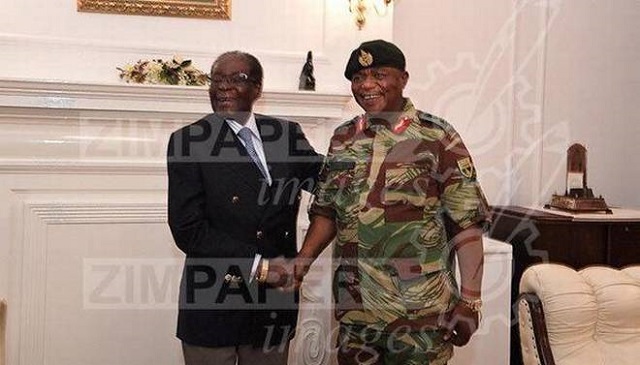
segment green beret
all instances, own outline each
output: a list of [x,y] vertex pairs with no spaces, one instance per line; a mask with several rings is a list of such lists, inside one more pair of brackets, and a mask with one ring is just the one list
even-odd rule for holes
[[363,43],[352,52],[345,69],[344,75],[348,80],[352,79],[353,74],[363,69],[371,67],[381,67],[386,66],[396,68],[402,71],[405,70],[406,63],[404,55],[398,47],[392,43],[382,40],[374,40]]

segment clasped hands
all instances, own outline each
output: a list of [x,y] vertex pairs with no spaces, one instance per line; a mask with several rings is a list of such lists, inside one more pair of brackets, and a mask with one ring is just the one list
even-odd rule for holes
[[[283,256],[269,259],[262,259],[258,269],[258,275],[259,281],[263,282],[272,287],[278,288],[283,291],[291,291],[296,290],[301,286],[303,278],[309,270],[312,260],[303,257],[287,258]],[[266,275],[261,275],[262,272]]]

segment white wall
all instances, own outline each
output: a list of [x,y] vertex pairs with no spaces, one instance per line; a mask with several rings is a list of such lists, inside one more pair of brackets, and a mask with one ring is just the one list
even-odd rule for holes
[[510,181],[510,153],[512,133],[512,106],[513,20],[513,2],[509,0],[488,0],[471,2],[463,0],[418,2],[407,0],[398,2],[395,8],[394,39],[406,54],[410,79],[407,92],[419,109],[444,117],[456,127],[473,155],[482,185],[491,204],[506,204],[511,200]]
[[610,205],[640,208],[640,196],[635,189],[640,183],[640,171],[633,158],[640,154],[640,126],[633,121],[639,115],[640,73],[637,66],[640,62],[640,28],[633,22],[640,17],[640,2],[632,0],[604,1],[560,0],[482,0],[471,2],[462,0],[419,2],[409,0],[397,2],[393,37],[406,52],[412,77],[410,93],[420,107],[449,119],[464,137],[476,160],[481,181],[492,204],[543,205],[554,192],[564,193],[565,185],[566,150],[571,143],[584,143],[588,150],[588,182],[596,194],[602,194]]
[[588,162],[588,185],[594,189],[594,194],[602,194],[610,205],[640,208],[640,164],[636,161],[640,153],[640,67],[640,27],[636,24],[640,16],[640,2],[632,0],[596,1],[565,0],[557,7],[557,17],[554,21],[548,36],[544,94],[544,131],[551,136],[544,141],[543,176],[552,176],[548,186],[540,192],[547,196],[555,191],[564,191],[565,185],[563,174],[555,173],[556,169],[565,170],[565,142],[573,143],[578,142],[586,145]]
[[391,38],[392,11],[385,17],[370,16],[368,28],[358,32],[344,0],[232,0],[231,21],[218,20],[88,13],[77,12],[75,0],[4,0],[0,17],[0,60],[5,67],[0,68],[0,77],[95,82],[119,82],[115,67],[142,59],[171,56],[177,54],[193,60],[199,68],[207,71],[214,57],[225,50],[240,49],[253,53],[261,59],[266,70],[265,89],[270,90],[296,90],[298,78],[308,50],[313,50],[315,58],[317,90],[348,92],[347,84],[341,75],[350,50],[363,40],[375,37]]

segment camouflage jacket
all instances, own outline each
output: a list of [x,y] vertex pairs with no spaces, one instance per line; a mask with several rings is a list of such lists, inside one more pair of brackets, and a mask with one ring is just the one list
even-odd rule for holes
[[[453,256],[449,241],[455,234],[476,224],[483,224],[488,218],[488,206],[478,182],[471,158],[459,135],[452,126],[442,119],[416,110],[409,99],[395,125],[388,126],[372,123],[363,115],[345,123],[335,130],[310,210],[311,215],[318,214],[333,218],[337,225],[337,238],[334,253],[338,266],[334,278],[334,296],[337,318],[344,324],[365,324],[383,329],[398,320],[411,320],[448,311],[456,298],[458,291],[453,272]],[[405,276],[406,271],[415,274],[410,277]]]

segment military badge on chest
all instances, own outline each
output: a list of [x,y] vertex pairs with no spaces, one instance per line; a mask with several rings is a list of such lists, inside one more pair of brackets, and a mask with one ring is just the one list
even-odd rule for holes
[[467,178],[471,178],[475,175],[475,171],[472,162],[471,164],[471,159],[468,157],[464,157],[466,158],[459,159],[457,162],[458,167],[460,172],[463,176]]

